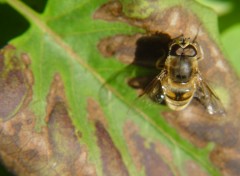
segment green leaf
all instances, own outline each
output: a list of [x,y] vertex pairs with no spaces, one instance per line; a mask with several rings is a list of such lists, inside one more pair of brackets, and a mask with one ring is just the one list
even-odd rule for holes
[[[127,66],[135,59],[136,51],[140,47],[138,41],[149,35],[147,33],[174,38],[182,34],[192,38],[196,37],[204,52],[205,62],[201,61],[200,67],[203,75],[211,80],[216,90],[220,90],[220,98],[228,99],[226,106],[230,118],[235,113],[230,105],[234,96],[224,85],[232,82],[231,73],[226,73],[226,68],[221,67],[225,60],[218,46],[219,42],[216,21],[217,16],[210,10],[192,1],[175,0],[167,1],[132,1],[128,0],[107,2],[103,0],[98,1],[84,0],[75,1],[49,0],[43,14],[39,14],[20,1],[16,0],[5,1],[25,17],[31,25],[26,33],[10,42],[16,49],[4,48],[1,53],[2,65],[6,65],[5,60],[11,60],[15,58],[22,64],[20,71],[24,80],[21,85],[27,85],[27,89],[21,95],[22,101],[13,108],[17,113],[6,117],[1,114],[3,120],[10,119],[1,123],[1,151],[8,153],[3,159],[6,165],[14,170],[19,175],[152,175],[200,175],[208,175],[215,176],[220,175],[219,171],[211,162],[224,171],[232,173],[231,164],[222,166],[221,157],[225,156],[224,163],[228,161],[227,155],[224,151],[225,147],[233,147],[231,142],[237,138],[223,137],[230,129],[230,134],[235,134],[236,128],[226,120],[216,119],[207,114],[200,104],[195,101],[185,110],[180,112],[173,112],[164,106],[155,104],[149,101],[134,101],[138,93],[128,85],[126,80],[133,77],[145,76],[155,70],[133,66]],[[0,79],[5,87],[8,79]],[[6,74],[0,76],[10,75],[10,71],[6,69]],[[211,151],[211,161],[208,157]],[[2,102],[7,102],[5,97]],[[150,47],[156,47],[153,43]],[[18,164],[11,166],[13,162]],[[8,138],[8,142],[3,141]]]
[[240,32],[239,34],[240,28],[240,24],[233,26],[227,30],[222,34],[222,41],[223,45],[226,50],[226,51],[229,56],[229,60],[233,68],[235,68],[235,71],[237,71],[239,76],[240,72],[240,64],[239,59],[240,51],[239,51],[237,43],[239,42],[240,38]]

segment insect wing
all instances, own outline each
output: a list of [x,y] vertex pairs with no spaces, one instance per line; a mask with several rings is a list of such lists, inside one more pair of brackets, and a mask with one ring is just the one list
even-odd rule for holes
[[157,103],[162,104],[164,100],[164,96],[161,83],[162,79],[166,76],[166,71],[167,70],[163,69],[160,74],[153,79],[146,87],[143,94],[141,95],[140,96],[140,97],[144,95],[148,95],[150,99]]
[[195,96],[207,110],[209,114],[214,115],[212,114],[219,115],[225,115],[225,111],[223,106],[220,100],[208,85],[202,78],[199,74],[198,80],[198,84],[197,89],[195,95]]

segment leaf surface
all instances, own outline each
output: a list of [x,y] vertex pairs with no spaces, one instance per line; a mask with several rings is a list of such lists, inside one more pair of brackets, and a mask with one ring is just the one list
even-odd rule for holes
[[[216,24],[216,15],[211,11],[199,5],[193,1],[179,1],[175,0],[167,1],[93,1],[89,0],[69,1],[49,0],[43,15],[34,11],[20,1],[14,0],[5,1],[25,17],[31,25],[28,31],[11,42],[14,47],[5,47],[2,51],[1,55],[3,67],[6,73],[1,76],[5,78],[15,66],[7,65],[5,61],[15,59],[23,66],[19,68],[23,80],[20,85],[25,88],[19,96],[19,101],[8,114],[0,114],[3,121],[1,125],[1,151],[5,164],[20,175],[152,175],[196,175],[221,175],[209,159],[209,154],[213,147],[209,142],[214,143],[215,147],[211,155],[211,161],[224,173],[232,175],[237,174],[238,170],[232,168],[239,162],[232,159],[227,150],[236,151],[238,135],[236,126],[230,120],[234,120],[238,123],[234,109],[238,107],[239,101],[234,95],[240,91],[235,86],[240,83],[234,81],[236,77],[231,71],[219,48],[218,34]],[[183,34],[192,38],[196,37],[204,52],[204,60],[200,64],[200,68],[204,76],[212,82],[225,104],[228,114],[228,118],[210,117],[199,103],[194,101],[186,110],[179,112],[172,112],[164,106],[154,104],[150,101],[136,102],[137,91],[129,87],[127,80],[133,77],[137,79],[156,70],[152,67],[148,69],[129,64],[133,62],[139,52],[151,58],[151,53],[141,51],[146,48],[146,44],[141,48],[140,43],[148,34],[153,35],[157,33],[161,36],[167,36],[171,39]],[[150,42],[150,47],[156,52],[156,44]],[[8,79],[1,79],[4,84]],[[1,101],[5,103],[6,97]],[[13,110],[17,113],[11,114]]]

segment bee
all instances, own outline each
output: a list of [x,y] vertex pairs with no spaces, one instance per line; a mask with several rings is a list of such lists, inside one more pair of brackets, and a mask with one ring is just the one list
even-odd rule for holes
[[154,101],[161,104],[164,100],[170,109],[178,111],[183,109],[187,107],[193,98],[197,98],[199,101],[206,109],[209,114],[226,114],[222,104],[220,100],[211,89],[205,81],[202,76],[200,72],[198,67],[198,63],[201,58],[200,53],[200,48],[198,44],[195,40],[191,41],[190,42],[190,38],[185,38],[183,35],[173,40],[170,44],[168,54],[163,67],[160,73],[155,78],[146,88],[145,93]]

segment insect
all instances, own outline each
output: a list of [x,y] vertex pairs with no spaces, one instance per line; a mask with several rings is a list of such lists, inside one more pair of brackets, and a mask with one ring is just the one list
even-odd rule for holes
[[164,66],[161,71],[156,77],[146,88],[145,93],[154,101],[158,103],[162,103],[163,101],[173,110],[179,111],[187,107],[193,98],[197,98],[201,104],[205,107],[209,114],[224,114],[225,111],[221,102],[208,85],[203,78],[200,72],[198,67],[198,63],[200,59],[200,48],[195,39],[191,42],[189,38],[186,38],[182,35],[171,42],[169,46],[168,56],[167,57]]

